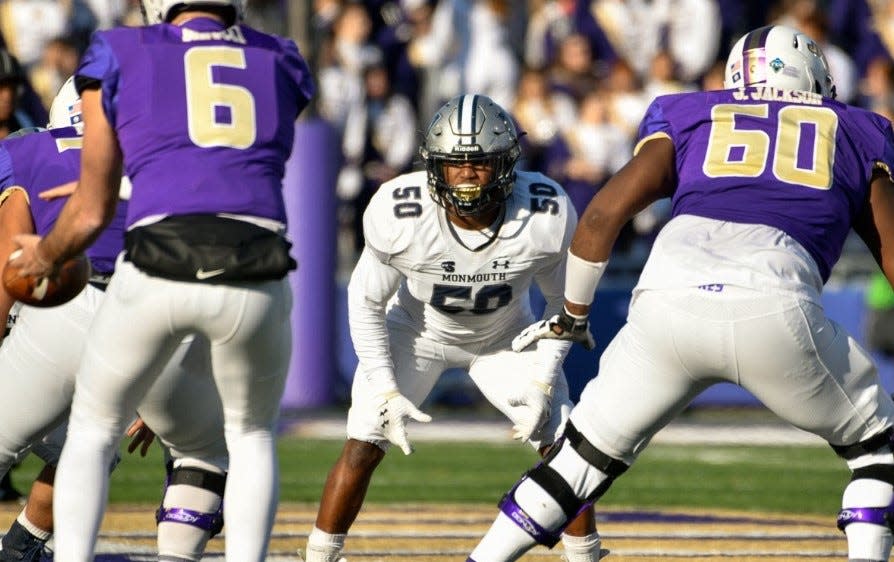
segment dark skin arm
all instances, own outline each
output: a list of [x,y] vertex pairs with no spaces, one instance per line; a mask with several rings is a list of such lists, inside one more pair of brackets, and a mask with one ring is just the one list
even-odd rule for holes
[[[676,186],[675,147],[669,138],[656,138],[645,143],[639,152],[598,191],[582,214],[570,247],[571,252],[579,258],[593,262],[603,262],[608,260],[613,246],[623,226],[639,212],[655,201],[672,195]],[[570,313],[577,315],[587,315],[590,306],[567,302],[565,306]]]
[[37,236],[17,236],[13,241],[24,250],[22,254],[15,262],[22,268],[21,275],[49,276],[64,261],[85,250],[96,238],[113,217],[117,205],[122,166],[122,157],[116,133],[106,118],[101,102],[101,92],[97,88],[82,92],[82,107],[85,125],[83,147],[81,157],[81,171],[78,186],[65,205],[53,229],[42,239]]
[[872,177],[869,198],[861,213],[853,224],[854,229],[867,246],[889,282],[894,284],[894,184],[885,172],[877,170]]

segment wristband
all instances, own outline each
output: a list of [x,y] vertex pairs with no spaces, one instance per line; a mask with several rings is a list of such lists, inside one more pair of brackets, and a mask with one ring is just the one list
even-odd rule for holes
[[596,288],[607,266],[608,260],[601,262],[592,262],[579,258],[569,250],[567,255],[565,285],[564,296],[565,300],[571,303],[588,306],[592,303]]

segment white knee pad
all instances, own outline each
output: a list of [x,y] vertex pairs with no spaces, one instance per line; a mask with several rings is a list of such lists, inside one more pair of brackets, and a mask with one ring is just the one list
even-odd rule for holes
[[856,560],[887,561],[892,547],[892,526],[894,526],[894,456],[887,446],[880,449],[848,460],[848,464],[853,472],[852,479],[844,491],[842,498],[842,508],[838,516],[838,527],[845,532],[848,541],[849,559]]
[[222,501],[225,487],[226,475],[221,469],[208,463],[191,459],[176,462],[170,471],[162,504],[157,513],[159,560],[165,562],[200,561],[208,540],[222,530],[223,522]]
[[591,445],[569,422],[566,426],[565,435],[542,463],[526,473],[522,480],[500,502],[500,511],[539,543],[551,547],[557,543],[564,528],[585,508],[604,494],[614,479],[626,470],[627,466],[620,461],[609,457]]

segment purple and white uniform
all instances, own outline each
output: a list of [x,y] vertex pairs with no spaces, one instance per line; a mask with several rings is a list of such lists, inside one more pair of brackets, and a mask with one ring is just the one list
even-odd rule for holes
[[627,323],[602,355],[598,376],[588,384],[570,418],[596,447],[614,457],[631,463],[652,437],[708,385],[730,381],[745,388],[783,419],[834,444],[853,444],[876,434],[892,424],[894,406],[884,393],[869,355],[839,326],[825,317],[819,294],[840,254],[853,220],[866,205],[872,172],[894,168],[894,136],[889,122],[878,115],[810,93],[761,87],[663,96],[653,101],[642,122],[638,147],[659,137],[669,138],[675,146],[678,183],[673,198],[673,217],[658,236],[634,293]]
[[[76,373],[81,361],[89,326],[104,297],[102,286],[107,280],[94,278],[95,284],[89,284],[75,299],[61,306],[48,308],[22,307],[15,327],[0,348],[0,472],[4,475],[20,454],[34,443],[34,452],[49,464],[56,465],[65,437],[65,421],[72,400]],[[145,397],[137,411],[169,449],[173,458],[180,460],[187,458],[214,465],[225,471],[227,467],[226,447],[220,424],[222,413],[211,376],[208,342],[191,338],[178,347],[170,363]],[[27,198],[36,232],[43,235],[52,228],[66,200],[62,198],[45,201],[37,197],[41,191],[78,180],[82,139],[74,128],[60,128],[9,139],[0,143],[0,204],[13,190],[22,190]],[[113,274],[116,259],[123,247],[126,203],[122,201],[112,223],[87,251],[96,277]],[[172,401],[189,402],[189,407],[204,414],[173,417],[164,406]],[[58,425],[59,429],[49,434],[39,443],[34,442]]]
[[[36,233],[43,236],[52,228],[67,198],[61,198],[45,201],[38,197],[39,192],[77,180],[80,170],[80,159],[82,139],[74,128],[67,127],[6,139],[0,146],[0,198],[5,198],[2,192],[14,189],[23,191],[28,200]],[[124,222],[126,203],[122,202],[111,224],[86,251],[94,273],[100,275],[110,275],[114,270],[115,261],[123,248]]]
[[[224,504],[227,560],[263,561],[277,503],[278,477],[274,431],[291,351],[290,315],[292,294],[288,281],[209,283],[175,281],[146,274],[130,262],[121,260],[91,329],[71,411],[68,441],[60,460],[55,501],[57,557],[61,560],[91,560],[104,509],[105,465],[115,452],[115,438],[124,428],[132,411],[184,336],[195,333],[210,340],[213,375],[222,404],[230,464]],[[282,233],[285,218],[281,179],[292,148],[295,120],[314,90],[308,68],[292,41],[264,34],[242,25],[229,27],[203,16],[179,25],[164,24],[96,32],[76,74],[78,85],[99,85],[105,116],[116,132],[132,187],[126,228],[148,225],[166,216],[198,213],[240,218]]]

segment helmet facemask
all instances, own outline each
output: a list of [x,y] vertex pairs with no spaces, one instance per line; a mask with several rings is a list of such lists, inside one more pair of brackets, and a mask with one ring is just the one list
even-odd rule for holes
[[[485,96],[469,95],[454,98],[442,107],[433,119],[420,152],[426,166],[430,195],[437,204],[458,216],[477,216],[501,207],[511,194],[515,179],[515,165],[520,155],[517,133],[513,124],[501,107]],[[449,183],[446,170],[447,166],[474,166],[479,177],[484,168],[490,171],[489,180],[482,184],[472,183]]]

